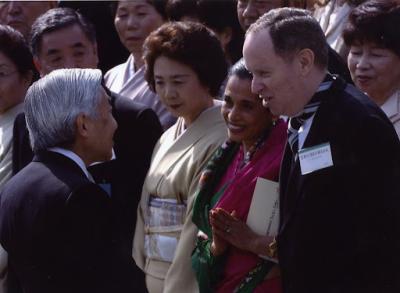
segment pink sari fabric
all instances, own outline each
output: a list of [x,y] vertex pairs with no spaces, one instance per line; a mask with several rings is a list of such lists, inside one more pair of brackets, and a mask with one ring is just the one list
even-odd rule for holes
[[[278,181],[280,165],[287,136],[287,124],[281,120],[273,127],[268,137],[264,143],[254,156],[248,165],[236,173],[237,166],[243,158],[243,151],[242,146],[229,167],[220,184],[222,187],[227,181],[232,181],[220,199],[215,206],[222,208],[229,212],[236,211],[237,217],[246,222],[257,178],[260,177],[274,181]],[[228,253],[227,260],[222,279],[217,286],[217,292],[233,292],[236,287],[240,284],[250,270],[254,268],[260,260],[258,256],[252,253],[240,250],[230,246]],[[275,279],[266,280],[257,287],[255,292],[271,292],[275,293],[282,292],[279,278]]]

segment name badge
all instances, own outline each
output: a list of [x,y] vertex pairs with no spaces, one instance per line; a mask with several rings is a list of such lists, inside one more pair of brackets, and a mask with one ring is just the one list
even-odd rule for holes
[[333,166],[333,162],[332,157],[330,145],[329,143],[325,143],[319,145],[303,149],[299,151],[298,155],[299,155],[301,171],[302,175],[305,175],[313,172],[317,170],[323,169],[328,167]]

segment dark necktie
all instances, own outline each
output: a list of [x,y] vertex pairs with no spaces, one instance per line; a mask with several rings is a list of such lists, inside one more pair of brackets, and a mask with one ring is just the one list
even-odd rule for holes
[[288,133],[288,142],[296,160],[299,146],[298,145],[298,132],[300,128],[306,120],[313,116],[317,111],[324,93],[330,88],[333,82],[331,78],[321,83],[317,91],[312,98],[300,113],[293,117],[289,118]]

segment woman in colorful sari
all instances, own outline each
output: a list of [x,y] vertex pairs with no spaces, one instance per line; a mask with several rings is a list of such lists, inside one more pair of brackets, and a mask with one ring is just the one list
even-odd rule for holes
[[285,122],[272,116],[268,109],[262,106],[262,102],[256,95],[251,93],[251,85],[252,75],[246,69],[242,59],[232,67],[225,92],[224,103],[222,113],[227,126],[229,139],[216,152],[208,163],[200,179],[200,188],[195,201],[193,215],[193,221],[198,227],[200,231],[196,247],[192,256],[192,264],[197,276],[200,292],[259,292],[272,293],[281,292],[281,287],[278,267],[274,262],[262,259],[259,255],[270,255],[269,246],[272,242],[272,237],[258,235],[247,226],[246,222],[255,187],[258,177],[278,181],[279,169],[286,138],[286,132],[287,126]]
[[227,65],[221,45],[217,37],[202,24],[188,22],[177,22],[163,25],[148,37],[144,46],[144,56],[146,64],[146,78],[152,89],[156,91],[169,111],[178,118],[177,122],[163,134],[154,149],[151,165],[145,180],[138,210],[133,252],[136,263],[146,274],[146,285],[150,293],[197,292],[196,278],[191,268],[191,253],[195,246],[197,227],[191,222],[193,198],[196,192],[201,172],[207,162],[214,152],[227,139],[226,129],[221,113],[221,102],[215,99],[221,85],[227,74]]

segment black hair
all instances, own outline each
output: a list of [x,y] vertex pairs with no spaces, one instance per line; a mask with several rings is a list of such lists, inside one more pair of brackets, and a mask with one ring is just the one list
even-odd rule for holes
[[251,81],[253,77],[252,73],[246,68],[245,63],[243,58],[242,58],[236,62],[230,69],[227,77],[236,76],[241,79],[247,79]]
[[31,50],[33,55],[37,55],[41,48],[40,47],[42,39],[44,34],[62,29],[70,26],[77,25],[81,28],[83,32],[90,42],[96,43],[96,35],[95,30],[92,24],[84,17],[78,12],[70,8],[55,8],[49,10],[45,13],[36,19],[32,27],[30,38],[30,44]]
[[31,53],[28,45],[25,39],[22,34],[18,31],[9,26],[5,25],[0,25],[0,52],[1,52],[14,63],[18,71],[21,75],[25,75],[29,73],[33,73],[35,70]]
[[146,65],[145,77],[151,89],[155,92],[154,67],[154,63],[158,57],[163,56],[189,66],[197,75],[201,83],[209,89],[210,95],[215,96],[219,93],[220,86],[225,79],[227,74],[227,63],[220,42],[214,33],[203,25],[199,23],[191,22],[171,22],[163,25],[149,35],[144,44],[144,58]]
[[400,19],[400,3],[392,0],[372,0],[364,3],[354,9],[349,16],[348,22],[343,32],[343,37],[346,45],[350,46],[357,42],[361,43],[370,42],[387,49],[391,50],[400,57],[400,39],[399,35]]

